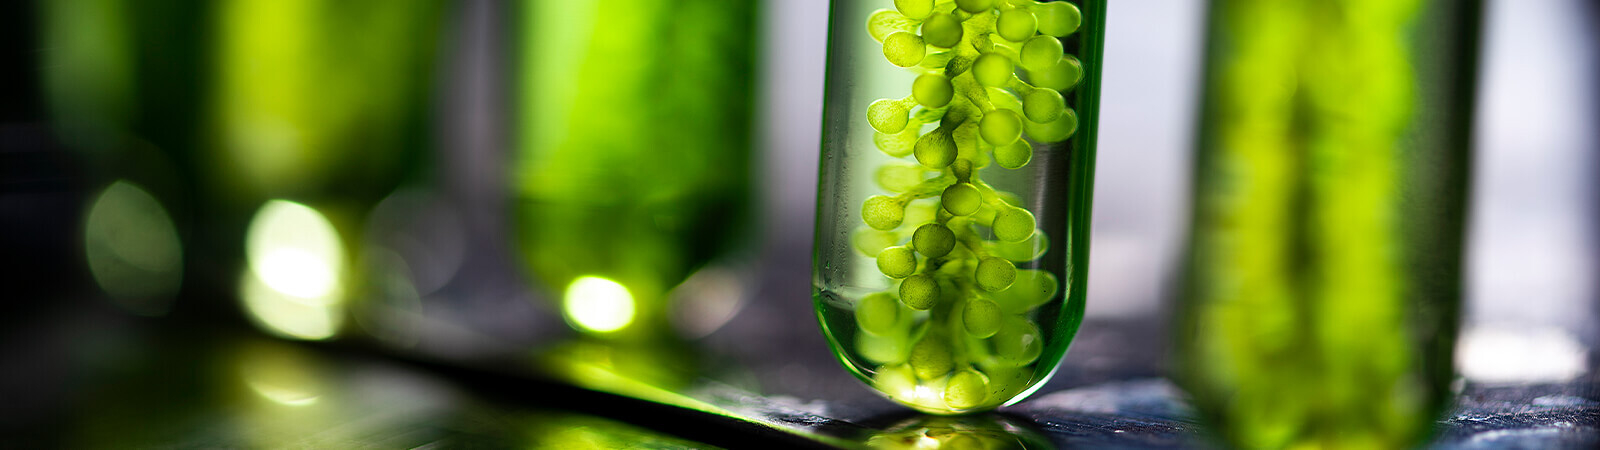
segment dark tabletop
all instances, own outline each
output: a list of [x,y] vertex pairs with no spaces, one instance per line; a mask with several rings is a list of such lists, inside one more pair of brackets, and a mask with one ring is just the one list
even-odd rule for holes
[[[670,345],[630,346],[573,338],[553,341],[530,350],[456,358],[351,339],[329,343],[296,343],[269,338],[241,327],[174,324],[171,320],[132,318],[109,311],[63,308],[14,333],[31,333],[27,346],[12,340],[3,357],[5,440],[21,446],[207,448],[219,447],[538,448],[682,448],[737,447],[756,441],[768,446],[809,447],[915,444],[919,436],[955,433],[1026,447],[1150,448],[1210,446],[1178,388],[1165,376],[1158,323],[1092,321],[1086,324],[1056,377],[1029,400],[990,414],[952,418],[918,415],[878,397],[838,366],[808,321],[764,321],[757,306],[709,337]],[[1593,448],[1600,444],[1600,384],[1591,376],[1559,383],[1502,385],[1466,384],[1450,414],[1440,420],[1433,448]]]

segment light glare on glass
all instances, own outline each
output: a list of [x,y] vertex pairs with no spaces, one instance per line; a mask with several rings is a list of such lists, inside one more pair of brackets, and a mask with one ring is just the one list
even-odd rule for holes
[[599,332],[609,332],[621,329],[629,325],[634,317],[634,299],[626,287],[609,279],[593,276],[584,276],[577,279],[567,287],[564,299],[565,312],[570,322],[584,329]]
[[254,218],[247,234],[246,251],[250,269],[241,284],[241,297],[254,320],[268,330],[286,337],[311,340],[325,339],[335,334],[342,321],[339,308],[343,300],[342,282],[345,256],[339,235],[332,225],[322,214],[307,206],[283,200],[272,200],[263,205]]

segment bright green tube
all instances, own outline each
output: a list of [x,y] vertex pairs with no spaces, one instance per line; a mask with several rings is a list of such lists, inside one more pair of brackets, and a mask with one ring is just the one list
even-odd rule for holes
[[1459,300],[1461,236],[1478,6],[1471,2],[1276,0],[1220,0],[1212,5],[1194,220],[1186,296],[1177,337],[1184,382],[1205,416],[1229,444],[1249,448],[1318,447],[1349,448],[1398,448],[1415,446],[1425,438],[1447,397]]

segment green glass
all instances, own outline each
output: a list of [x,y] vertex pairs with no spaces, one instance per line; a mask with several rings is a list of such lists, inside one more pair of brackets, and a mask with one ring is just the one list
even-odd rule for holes
[[214,134],[205,156],[210,158],[209,184],[231,195],[229,202],[253,208],[265,198],[350,199],[369,204],[389,192],[410,171],[418,170],[417,157],[427,143],[423,125],[428,115],[440,3],[434,0],[406,1],[228,0],[215,5],[213,62],[215,66],[210,111]]
[[1316,447],[1405,448],[1422,443],[1448,397],[1460,291],[1460,260],[1479,5],[1472,1],[1223,0],[1212,3],[1203,115],[1197,162],[1193,228],[1184,303],[1177,335],[1183,381],[1205,417],[1228,444],[1248,448]]
[[873,2],[832,2],[818,213],[813,270],[813,299],[823,332],[844,367],[888,398],[927,413],[954,414],[982,411],[1020,401],[1051,376],[1079,326],[1084,312],[1088,233],[1105,7],[1103,0],[1081,2],[884,0]]
[[192,225],[197,207],[192,194],[195,188],[193,131],[199,102],[193,92],[198,79],[201,43],[192,38],[207,8],[171,0],[65,0],[38,3],[40,41],[50,50],[38,53],[45,96],[58,139],[83,157],[84,176],[97,192],[86,199],[82,247],[90,275],[112,302],[128,312],[143,315],[165,315],[177,301],[177,296],[195,283],[201,265],[184,265],[186,255],[193,255],[199,228]]
[[232,261],[217,259],[215,278],[236,282],[235,291],[247,317],[265,331],[293,339],[329,339],[347,331],[350,305],[376,296],[379,280],[370,279],[369,261],[363,260],[363,224],[370,209],[404,180],[418,176],[425,166],[420,157],[431,141],[425,125],[430,115],[437,31],[442,3],[435,0],[404,1],[228,0],[212,4],[206,123],[201,151],[203,195],[210,197],[215,231],[229,249],[243,249],[244,268],[228,267]]
[[756,2],[691,0],[655,1],[582,0],[523,2],[517,21],[520,47],[514,175],[516,233],[521,254],[532,274],[559,299],[569,323],[581,331],[616,337],[658,335],[667,326],[668,292],[696,270],[728,252],[740,241],[749,201],[751,100]]

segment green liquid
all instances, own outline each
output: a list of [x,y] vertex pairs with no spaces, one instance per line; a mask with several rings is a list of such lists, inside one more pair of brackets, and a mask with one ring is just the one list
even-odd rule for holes
[[[1470,58],[1472,38],[1430,49],[1428,32],[1473,30],[1458,6],[1425,5],[1422,1],[1224,1],[1213,4],[1204,125],[1197,175],[1196,208],[1187,298],[1178,340],[1186,384],[1201,410],[1230,444],[1248,448],[1321,447],[1392,448],[1415,446],[1427,435],[1447,393],[1459,281],[1460,209],[1466,131],[1462,117],[1470,117],[1470,98],[1443,88],[1470,77],[1471,66],[1449,58]],[[1454,19],[1466,24],[1440,28],[1438,23]]]
[[[1050,377],[1083,316],[1088,211],[1091,186],[1104,6],[1103,2],[1001,2],[967,12],[948,2],[936,3],[927,19],[913,17],[916,5],[888,3],[848,4],[834,3],[813,289],[819,321],[837,357],[848,369],[888,398],[927,413],[956,414],[983,411],[1021,400]],[[1008,11],[1027,12],[1039,28],[1000,27],[999,16]],[[1000,31],[1028,42],[1006,41]]]
[[735,244],[743,227],[749,194],[752,57],[756,14],[751,2],[589,0],[585,1],[527,2],[520,13],[521,77],[518,81],[518,143],[514,170],[516,234],[526,265],[549,292],[558,295],[580,277],[598,277],[621,285],[632,299],[638,322],[658,326],[665,316],[665,292]]

